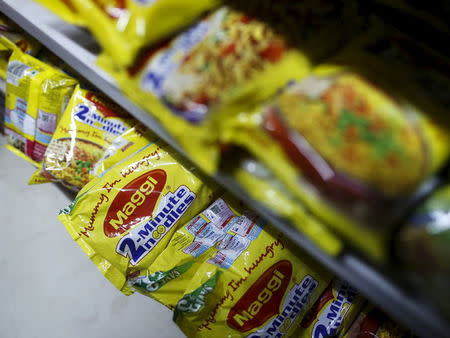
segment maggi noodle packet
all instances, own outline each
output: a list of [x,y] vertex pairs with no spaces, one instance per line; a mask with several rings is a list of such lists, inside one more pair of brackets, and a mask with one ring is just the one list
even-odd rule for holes
[[198,0],[194,1],[172,0],[142,1],[128,0],[71,0],[84,19],[89,29],[97,39],[108,56],[113,59],[114,63],[121,66],[127,66],[132,63],[140,50],[144,47],[159,41],[173,33],[190,24],[203,13],[217,6],[221,2],[217,0]]
[[272,99],[251,113],[239,114],[224,121],[222,135],[224,143],[232,143],[245,147],[259,160],[304,204],[307,209],[373,258],[379,260],[385,259],[387,254],[387,240],[391,235],[394,211],[401,208],[407,198],[417,190],[423,182],[437,171],[449,156],[450,148],[449,125],[443,124],[432,115],[409,102],[404,96],[386,92],[375,86],[364,77],[350,68],[322,65],[302,81],[292,81]]
[[[267,226],[263,228],[263,224],[257,224],[261,229],[254,240],[240,254],[232,264],[227,264],[223,254],[209,260],[201,266],[178,303],[174,312],[174,321],[188,337],[232,336],[237,337],[289,336],[293,334],[308,309],[317,299],[332,279],[330,274],[308,256],[290,244],[280,233]],[[230,245],[228,251],[234,251],[234,245]]]
[[210,172],[214,171],[217,160],[217,134],[210,131],[216,128],[213,111],[223,111],[225,115],[232,109],[237,111],[269,97],[288,79],[292,77],[301,78],[309,72],[309,63],[306,57],[299,52],[289,47],[282,37],[265,24],[227,7],[221,7],[171,40],[157,48],[151,48],[129,69],[113,70],[104,58],[100,62],[110,69],[127,95],[160,121],[204,170]]
[[[342,246],[342,241],[333,234],[327,227],[306,211],[296,197],[288,190],[283,185],[263,164],[246,154],[236,162],[235,159],[229,169],[225,169],[246,191],[250,196],[277,215],[289,221],[319,247],[330,255],[336,256],[341,252]],[[236,156],[232,151],[231,156]]]
[[72,190],[78,190],[86,184],[91,178],[89,173],[95,164],[104,154],[105,149],[110,146],[115,138],[126,131],[136,123],[134,119],[113,103],[96,93],[77,87],[74,92],[58,124],[42,161],[42,168],[31,177],[29,184],[41,183],[45,179],[49,181],[59,182]]
[[201,180],[192,168],[187,169],[178,160],[172,150],[161,142],[153,140],[133,155],[107,170],[95,178],[84,187],[70,206],[61,212],[59,218],[64,224],[71,235],[106,277],[120,290],[128,294],[133,291],[125,284],[129,275],[138,271],[145,271],[150,266],[166,247],[175,231],[207,207],[211,202],[214,192],[212,187]]
[[11,54],[13,50],[17,47],[23,52],[30,55],[36,55],[39,51],[41,49],[41,45],[35,40],[22,31],[20,28],[4,16],[0,16],[0,37],[6,38],[7,42],[5,44],[5,40],[0,41],[0,78],[6,80],[6,76],[8,61]]
[[114,139],[104,152],[103,156],[94,164],[90,171],[90,176],[97,176],[114,165],[126,159],[145,146],[152,142],[155,138],[154,134],[143,125],[140,123],[136,123],[135,125]]
[[8,65],[6,89],[5,129],[8,140],[9,148],[17,153],[21,152],[36,165],[41,161],[46,148],[56,127],[57,122],[65,108],[77,82],[72,78],[16,48],[10,58]]
[[131,289],[153,298],[173,310],[183,295],[191,280],[197,274],[197,270],[207,261],[220,261],[223,266],[230,266],[258,235],[261,230],[261,220],[255,215],[243,210],[242,206],[226,194],[215,201],[204,210],[176,231],[163,251],[147,269],[131,272],[128,278],[128,285]]
[[84,27],[85,20],[81,14],[76,9],[73,3],[73,0],[35,0],[40,4],[47,8],[63,20],[71,24],[79,25]]
[[350,284],[345,281],[335,278],[305,316],[297,332],[296,337],[302,338],[329,337],[342,337],[352,324],[356,317],[362,310],[365,300]]
[[372,304],[368,303],[359,315],[355,320],[350,328],[344,336],[344,338],[412,338],[416,336],[413,333],[396,323]]

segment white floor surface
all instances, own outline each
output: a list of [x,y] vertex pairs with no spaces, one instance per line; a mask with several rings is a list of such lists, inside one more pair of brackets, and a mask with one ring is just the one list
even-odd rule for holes
[[123,295],[106,280],[70,237],[63,226],[55,217],[60,209],[68,205],[69,199],[53,184],[34,186],[27,186],[28,179],[33,172],[33,167],[4,148],[4,139],[0,134],[0,334],[1,338],[122,338],[132,337],[147,338],[184,337],[171,320],[171,312],[161,305],[151,299],[138,294],[127,297]]

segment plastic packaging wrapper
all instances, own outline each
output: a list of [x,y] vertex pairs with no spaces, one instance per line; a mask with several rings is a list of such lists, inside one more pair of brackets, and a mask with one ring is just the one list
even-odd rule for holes
[[17,155],[23,154],[36,165],[41,161],[47,146],[56,127],[57,122],[71,96],[77,82],[72,78],[16,48],[10,58],[8,66],[6,89],[5,127],[9,149],[14,151]]
[[371,304],[367,304],[363,310],[353,323],[351,327],[344,336],[344,338],[411,338],[415,337],[411,332],[393,321],[385,314]]
[[432,114],[435,110],[421,110],[421,106],[415,106],[402,95],[395,92],[384,91],[350,68],[323,65],[315,69],[313,73],[302,81],[292,81],[270,101],[249,114],[241,113],[226,120],[223,126],[223,142],[236,144],[245,147],[259,160],[314,214],[375,259],[385,259],[387,252],[387,240],[391,236],[392,211],[401,208],[405,200],[419,188],[421,184],[441,167],[449,156],[450,148],[449,125],[443,123]]
[[153,133],[140,123],[134,124],[134,126],[115,138],[111,144],[106,149],[102,157],[95,163],[90,171],[90,176],[97,176],[116,164],[126,159],[145,146],[157,139]]
[[47,8],[63,20],[71,24],[79,25],[80,26],[84,26],[85,18],[79,13],[74,5],[73,0],[37,0],[35,1]]
[[256,215],[242,214],[242,208],[240,204],[234,201],[228,196],[223,196],[215,201],[204,210],[177,230],[172,236],[166,247],[162,252],[148,268],[131,274],[128,278],[128,285],[131,289],[153,298],[173,310],[201,266],[207,262],[214,262],[220,257],[221,265],[229,267],[235,260],[261,232],[260,221]]
[[[222,111],[227,112],[231,109],[242,109],[242,105],[249,106],[272,95],[284,82],[293,77],[300,78],[306,75],[309,70],[309,61],[300,53],[288,48],[284,40],[266,25],[241,13],[225,7],[221,7],[187,30],[158,48],[154,48],[143,54],[142,58],[126,71],[115,71],[109,67],[128,96],[158,119],[181,144],[202,168],[209,172],[213,171],[217,160],[217,150],[214,145],[218,136],[210,131],[216,127],[213,111]],[[102,59],[101,63],[105,64],[108,60]]]
[[362,310],[365,300],[349,283],[335,278],[307,314],[304,318],[297,332],[296,337],[309,338],[324,337],[342,337],[352,324],[356,317]]
[[[292,246],[280,233],[262,224],[257,223],[252,226],[253,240],[236,239],[227,234],[218,247],[219,252],[215,256],[200,267],[188,286],[183,297],[178,301],[174,313],[174,321],[188,337],[213,337],[220,336],[245,337],[292,336],[307,311],[319,297],[331,280],[330,274],[308,256]],[[243,226],[253,217],[241,218],[239,226],[243,231],[249,226]],[[230,262],[231,256],[235,260]],[[248,230],[240,233],[246,234]],[[239,249],[239,255],[235,255]]]
[[302,233],[304,234],[326,253],[333,256],[337,256],[341,251],[343,245],[342,241],[325,226],[303,208],[297,198],[289,191],[282,184],[262,163],[247,155],[242,157],[237,160],[233,151],[230,158],[223,161],[230,163],[230,168],[223,169],[228,173],[242,186],[251,197],[266,207],[270,209],[280,217],[289,221]]
[[433,299],[435,303],[440,305],[449,318],[450,316],[450,305],[448,301],[450,298],[450,293],[448,287],[450,284],[450,263],[448,257],[450,257],[450,186],[447,185],[436,192],[416,211],[406,223],[399,235],[397,242],[397,254],[401,258],[402,266],[406,274],[418,289]]
[[110,168],[88,183],[80,192],[72,204],[60,214],[59,218],[64,224],[71,235],[102,273],[120,290],[127,294],[133,293],[127,283],[127,277],[139,271],[145,271],[163,251],[176,231],[188,221],[207,207],[213,199],[213,190],[197,176],[194,169],[185,167],[179,162],[171,149],[158,140],[154,139],[132,155]]
[[41,45],[37,41],[30,37],[25,33],[16,25],[6,18],[1,16],[0,19],[0,37],[8,39],[6,40],[12,44],[10,44],[0,40],[0,78],[6,80],[6,74],[8,61],[10,56],[12,52],[15,48],[14,45],[16,46],[23,52],[30,55],[36,55],[39,51],[41,49]]
[[47,181],[59,182],[72,190],[78,190],[91,180],[90,171],[98,160],[103,157],[106,148],[110,146],[115,138],[123,133],[137,122],[117,106],[96,93],[81,89],[77,86],[58,124],[42,161],[42,168],[31,177],[30,184],[41,183]]
[[142,1],[128,0],[71,0],[85,21],[88,27],[99,42],[108,56],[113,59],[114,63],[120,66],[127,66],[131,64],[141,49],[162,39],[190,24],[203,13],[217,6],[220,1],[214,0],[198,0],[194,1],[174,0]]

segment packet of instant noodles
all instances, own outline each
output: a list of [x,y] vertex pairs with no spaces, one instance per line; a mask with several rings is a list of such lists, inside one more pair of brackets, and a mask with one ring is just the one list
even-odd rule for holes
[[335,278],[305,316],[295,336],[299,338],[309,338],[324,337],[322,338],[342,337],[352,324],[356,317],[362,310],[365,300],[350,284],[345,281]]
[[35,0],[40,4],[47,8],[63,20],[69,23],[81,26],[85,26],[85,20],[82,15],[78,12],[73,3],[73,0]]
[[250,216],[242,215],[242,207],[228,196],[223,196],[217,200],[176,231],[172,236],[170,241],[162,252],[147,269],[131,272],[128,278],[128,285],[131,289],[153,298],[173,310],[184,294],[185,290],[201,265],[219,255],[223,255],[224,264],[231,265],[236,258],[242,253],[255,238],[256,232],[260,231],[257,217],[253,215],[243,221],[243,217]]
[[222,135],[224,143],[232,143],[245,147],[259,160],[315,215],[373,258],[383,261],[387,254],[387,240],[391,235],[393,220],[390,218],[419,187],[427,179],[443,165],[450,152],[449,124],[440,123],[443,118],[436,119],[431,110],[424,111],[412,104],[402,94],[384,91],[350,68],[322,65],[301,82],[292,81],[271,100],[248,115],[241,114],[224,121]]
[[156,138],[153,133],[148,130],[145,126],[140,123],[134,124],[134,126],[115,138],[112,142],[106,149],[103,155],[93,166],[90,171],[90,176],[97,176],[114,165],[126,159],[137,151],[141,149],[148,144],[154,141]]
[[19,155],[23,154],[33,163],[38,166],[54,131],[57,123],[77,83],[74,79],[16,48],[10,58],[8,65],[6,89],[5,129],[9,144],[8,148]]
[[[237,111],[269,97],[284,83],[292,77],[299,78],[303,77],[309,72],[309,60],[299,52],[288,47],[283,38],[262,22],[226,7],[221,7],[173,39],[159,47],[150,49],[127,71],[123,70],[114,72],[111,67],[105,66],[111,70],[128,96],[160,121],[204,170],[210,172],[214,171],[218,156],[216,146],[217,133],[212,132],[216,127],[212,111],[220,110],[227,114],[232,107]],[[102,58],[103,63],[108,62]]]
[[[324,225],[317,220],[304,209],[296,197],[288,190],[283,185],[262,163],[247,155],[236,162],[234,159],[232,166],[225,170],[257,201],[268,208],[277,215],[289,221],[326,253],[333,256],[337,256],[341,251],[343,245],[341,240],[335,235]],[[236,156],[232,153],[232,157]]]
[[[19,48],[23,52],[30,55],[36,55],[39,51],[41,49],[41,45],[35,40],[22,31],[19,27],[6,18],[0,15],[0,37],[2,37],[2,40],[0,40],[0,78],[6,80],[6,76],[8,61],[10,56],[14,49]],[[5,37],[6,41],[3,39]]]
[[166,247],[174,233],[189,220],[206,208],[212,201],[214,192],[212,186],[205,183],[197,175],[194,169],[184,167],[170,148],[161,142],[153,140],[131,156],[102,173],[83,188],[70,206],[61,212],[59,217],[73,238],[103,273],[118,289],[127,294],[133,293],[127,283],[127,276],[138,271],[146,271]]
[[411,338],[415,337],[414,334],[393,321],[384,313],[377,308],[372,304],[368,303],[359,315],[355,320],[350,328],[344,336],[344,338]]
[[203,13],[217,6],[221,2],[217,0],[198,0],[194,1],[174,0],[142,1],[128,0],[71,0],[85,21],[90,30],[99,42],[108,56],[113,59],[114,63],[120,66],[127,66],[131,64],[141,49],[162,39],[190,24]]
[[[255,223],[252,229],[255,237],[230,265],[228,259],[240,247],[224,239],[219,245],[217,255],[201,266],[188,286],[183,297],[178,301],[174,314],[174,321],[188,337],[236,336],[257,337],[292,335],[300,323],[306,312],[319,297],[331,280],[330,274],[306,254],[294,247],[278,232],[263,224]],[[245,231],[249,218],[241,218],[237,228]]]
[[58,124],[42,161],[42,168],[35,173],[30,180],[30,184],[42,183],[44,179],[60,183],[72,190],[78,190],[91,180],[90,171],[98,160],[103,156],[106,148],[112,144],[113,140],[134,125],[136,121],[120,108],[108,100],[96,93],[77,87],[74,92]]

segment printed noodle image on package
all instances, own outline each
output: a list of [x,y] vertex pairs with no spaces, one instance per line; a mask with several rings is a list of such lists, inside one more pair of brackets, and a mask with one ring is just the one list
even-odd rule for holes
[[[137,102],[147,103],[145,94],[150,94],[158,98],[174,113],[193,123],[198,123],[204,120],[211,108],[221,103],[226,95],[238,90],[236,87],[241,87],[270,66],[279,64],[290,52],[285,41],[265,24],[242,13],[230,9],[223,6],[158,49],[152,48],[130,69],[129,80],[132,85],[132,91],[144,97]],[[305,58],[300,58],[300,72],[304,74],[308,67],[308,63]],[[298,70],[293,67],[290,72],[291,77]],[[273,86],[271,82],[265,86]]]
[[[174,313],[174,321],[188,337],[234,336],[241,337],[292,336],[307,311],[319,297],[331,280],[330,274],[308,256],[296,249],[278,232],[263,224],[256,222],[253,226],[254,239],[241,251],[234,253],[241,245],[230,245],[223,253],[219,244],[216,256],[202,264],[187,288],[183,297],[178,301]],[[235,228],[245,232],[246,227],[241,228],[241,224],[251,223],[248,218],[241,218]],[[226,264],[228,255],[234,256],[232,264]]]
[[77,83],[74,79],[16,48],[10,58],[8,66],[6,89],[5,130],[7,137],[9,149],[38,166],[54,131],[57,123]]
[[[376,259],[383,259],[387,252],[382,240],[374,236],[366,236],[374,229],[382,235],[390,230],[384,225],[389,223],[390,210],[401,203],[444,164],[449,155],[450,147],[449,130],[445,124],[441,125],[427,113],[409,104],[400,96],[395,98],[373,85],[365,78],[349,69],[323,65],[318,67],[310,76],[299,82],[295,81],[290,83],[268,103],[259,108],[245,119],[240,115],[230,119],[223,134],[224,142],[237,144],[246,148],[257,158],[312,212]],[[355,231],[361,232],[361,237],[355,235]]]
[[309,69],[309,63],[306,57],[286,45],[285,41],[265,24],[244,14],[222,6],[179,35],[156,48],[151,48],[129,69],[115,72],[107,64],[104,58],[98,61],[111,70],[127,95],[159,120],[204,170],[212,173],[218,160],[217,135],[210,130],[215,127],[213,111],[222,110],[228,112],[230,104],[237,110],[242,109],[242,104],[249,105],[271,96],[290,77],[300,78],[306,75]]
[[198,0],[194,1],[174,0],[142,1],[128,0],[71,0],[85,21],[88,27],[103,48],[107,55],[116,64],[120,66],[127,66],[131,64],[141,49],[162,39],[190,24],[203,13],[217,6],[221,2],[217,0]]
[[73,190],[78,190],[91,180],[90,171],[98,160],[102,158],[107,147],[111,145],[114,139],[126,131],[137,122],[117,106],[96,93],[78,88],[77,86],[58,125],[43,158],[42,168],[31,177],[30,184],[40,183],[44,180],[58,182]]
[[71,235],[104,275],[120,290],[126,294],[134,292],[127,284],[127,276],[138,271],[146,271],[167,246],[174,232],[207,207],[214,198],[213,186],[207,184],[198,177],[194,169],[184,167],[178,160],[171,149],[160,141],[151,140],[144,147],[104,172],[84,186],[72,204],[60,214],[59,218],[64,224]]

